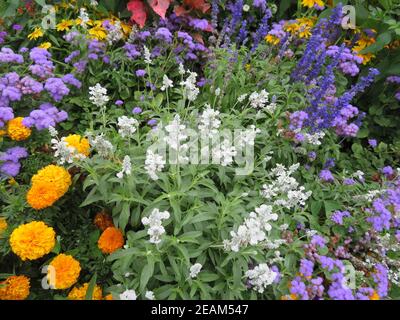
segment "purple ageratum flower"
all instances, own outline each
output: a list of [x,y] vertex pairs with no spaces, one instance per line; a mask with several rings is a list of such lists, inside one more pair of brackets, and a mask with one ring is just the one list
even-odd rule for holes
[[311,277],[313,272],[314,267],[314,263],[312,261],[305,259],[301,259],[300,264],[300,268],[299,270],[301,274],[305,277]]
[[124,102],[121,100],[116,100],[115,103],[115,105],[119,106],[123,105]]
[[334,180],[334,178],[330,170],[328,169],[324,169],[320,171],[319,178],[324,182],[333,182]]
[[377,140],[375,139],[368,139],[368,143],[372,148],[376,148],[377,146]]
[[353,185],[357,182],[353,179],[351,178],[346,178],[343,180],[343,184],[346,185]]
[[64,111],[61,111],[54,106],[50,103],[45,103],[41,105],[38,109],[31,111],[29,116],[24,118],[22,122],[24,126],[30,127],[28,128],[35,126],[38,131],[49,128],[50,126],[55,127],[57,123],[64,121],[68,118],[68,114]]
[[335,159],[333,158],[328,158],[325,163],[324,165],[324,169],[329,169],[335,167]]
[[5,39],[7,35],[7,32],[5,31],[0,31],[0,44],[4,43]]
[[382,167],[381,172],[388,178],[393,175],[394,171],[392,167],[391,166],[387,166],[383,168]]
[[190,26],[196,29],[204,31],[204,30],[208,29],[209,25],[207,20],[206,19],[202,19],[192,18],[189,22],[189,26]]
[[36,47],[32,49],[31,50],[29,54],[30,59],[35,63],[29,67],[29,69],[32,73],[33,74],[39,77],[44,78],[53,75],[54,67],[54,66],[53,62],[49,60],[51,58],[51,54],[45,49],[44,49]]
[[276,276],[274,280],[274,283],[279,283],[282,277],[278,267],[276,265],[272,265],[274,266],[271,266],[271,270],[276,273]]
[[150,126],[154,126],[158,124],[156,123],[158,123],[156,119],[151,119],[146,123]]
[[374,229],[379,232],[390,229],[390,224],[392,217],[391,213],[388,209],[387,211],[384,201],[380,198],[373,201],[373,210],[368,210],[372,215],[373,216],[367,218],[366,220],[371,223]]
[[296,142],[303,142],[305,139],[304,135],[301,133],[296,133],[294,138]]
[[44,88],[48,91],[54,100],[58,102],[61,101],[64,96],[69,94],[70,90],[68,88],[60,78],[48,78],[45,83],[45,84]]
[[0,107],[0,128],[5,126],[5,123],[14,118],[14,116],[13,109],[10,107]]
[[303,300],[307,300],[309,299],[309,295],[307,291],[307,288],[305,284],[302,280],[301,277],[297,277],[291,281],[290,292],[292,294],[294,294]]
[[302,111],[296,111],[290,115],[290,128],[291,130],[300,129],[302,128],[305,121],[306,120],[308,119],[308,115],[306,112]]
[[311,160],[311,162],[315,160],[317,156],[316,152],[312,151],[308,153],[308,158],[310,162]]
[[29,76],[26,76],[20,80],[21,90],[21,91],[24,95],[31,94],[36,94],[41,92],[42,90],[43,92],[43,87],[42,83],[39,82]]
[[390,76],[386,78],[386,82],[396,84],[400,84],[400,76]]
[[138,114],[142,113],[142,109],[140,107],[136,107],[132,109],[132,113],[134,114]]
[[28,155],[27,149],[26,148],[17,146],[18,147],[13,147],[6,150],[5,152],[1,153],[0,154],[0,161],[8,161],[16,163],[18,163],[20,159],[26,158]]
[[332,281],[333,281],[329,288],[327,294],[328,292],[329,297],[334,300],[354,300],[354,296],[353,295],[352,290],[345,286],[345,279],[343,274],[341,273],[335,273],[333,274],[332,275]]
[[72,85],[73,86],[79,89],[80,89],[82,85],[80,81],[78,79],[77,80],[73,74],[67,74],[62,77],[62,81],[66,84]]
[[339,225],[343,225],[343,218],[348,217],[350,217],[350,212],[346,211],[336,211],[332,214],[331,219],[334,223],[335,223]]
[[164,41],[168,43],[171,43],[172,41],[172,34],[167,28],[161,27],[156,30],[155,35],[156,38]]
[[110,57],[108,55],[104,55],[102,58],[102,60],[105,64],[109,64],[110,62]]
[[383,298],[387,296],[388,292],[389,285],[388,276],[388,269],[382,264],[376,264],[375,267],[376,272],[372,275],[373,278],[377,286],[376,290],[380,298]]
[[3,47],[0,51],[0,63],[13,63],[22,64],[24,61],[23,56],[19,54],[14,53],[14,52],[12,49]]
[[316,247],[318,246],[318,247],[322,248],[326,246],[326,239],[319,235],[316,235],[312,236],[310,243],[312,243],[310,244]]
[[12,27],[13,30],[18,31],[22,30],[24,28],[19,24],[14,24]]
[[6,161],[0,165],[0,174],[3,175],[14,177],[18,175],[19,171],[20,171],[21,165],[20,163],[15,163],[10,161]]
[[72,51],[64,60],[65,63],[69,63],[75,58],[79,56],[80,56],[80,50],[74,50],[76,51]]
[[73,65],[75,69],[76,67],[76,72],[79,73],[83,73],[85,71],[88,61],[86,60],[79,60],[77,63],[76,61]]
[[146,75],[146,71],[142,69],[140,69],[135,72],[135,73],[137,77],[144,77]]

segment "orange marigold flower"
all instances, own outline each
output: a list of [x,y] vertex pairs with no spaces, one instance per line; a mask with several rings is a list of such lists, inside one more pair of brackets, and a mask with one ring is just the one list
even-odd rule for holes
[[50,252],[54,248],[55,244],[55,233],[53,229],[41,221],[33,221],[26,224],[21,225],[12,231],[10,238],[10,243],[12,251],[17,255],[23,260],[34,260],[42,257]]
[[112,294],[107,294],[104,298],[104,300],[113,300]]
[[380,297],[376,291],[374,290],[372,295],[369,297],[371,301],[372,300],[380,300]]
[[29,296],[30,290],[30,281],[28,277],[21,275],[23,276],[12,276],[8,277],[4,282],[0,282],[0,300],[25,300]]
[[0,218],[0,235],[6,230],[8,225],[7,226],[7,222],[5,218]]
[[[85,300],[86,298],[86,294],[88,289],[89,283],[85,283],[80,287],[74,287],[70,292],[68,295],[68,299],[71,300]],[[92,298],[92,300],[102,300],[102,289],[97,285],[96,285],[93,291]]]
[[99,239],[98,242],[98,246],[100,250],[104,253],[111,253],[117,250],[123,246],[124,242],[124,240],[122,232],[118,229],[114,227],[108,227],[102,234]]
[[48,268],[47,276],[49,283],[53,288],[58,289],[66,289],[70,287],[75,284],[79,276],[81,270],[80,263],[70,255],[63,254],[59,254],[49,265],[55,269]]
[[45,208],[50,206],[67,192],[69,187],[71,184],[71,177],[69,173],[65,168],[54,165],[50,165],[45,167],[38,171],[39,172],[32,177],[32,185],[31,189],[27,192],[27,200],[31,207],[38,210]]
[[96,226],[98,228],[103,231],[109,227],[113,227],[114,225],[111,216],[106,213],[107,212],[102,211],[97,213],[94,219],[94,223]]
[[22,124],[23,118],[24,117],[17,117],[7,122],[7,135],[13,140],[17,141],[21,141],[27,139],[31,134],[31,129],[30,129]]
[[90,145],[88,139],[84,138],[77,134],[73,134],[63,138],[63,139],[67,144],[70,148],[71,147],[75,148],[78,153],[82,154],[87,157],[88,155],[89,157],[90,149]]

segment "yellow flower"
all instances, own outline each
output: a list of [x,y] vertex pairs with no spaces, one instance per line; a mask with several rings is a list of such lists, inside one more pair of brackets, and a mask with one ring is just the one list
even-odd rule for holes
[[[89,283],[85,283],[80,287],[74,287],[70,292],[68,295],[68,299],[71,300],[85,300],[86,298],[86,294],[88,289]],[[102,289],[97,285],[96,285],[93,291],[92,298],[92,300],[102,300]]]
[[315,4],[316,5],[320,7],[324,6],[324,2],[321,0],[302,0],[301,4],[306,7],[311,8],[313,8]]
[[13,140],[17,141],[21,141],[27,139],[31,134],[31,130],[27,127],[26,127],[22,124],[23,118],[24,117],[18,117],[11,120],[7,123],[7,135]]
[[4,281],[0,283],[0,300],[25,300],[29,296],[30,290],[30,281],[28,277],[24,276],[10,276]]
[[44,49],[48,49],[52,46],[50,42],[45,42],[41,43],[38,47]]
[[67,20],[63,19],[60,23],[56,25],[56,30],[59,31],[68,31],[73,24],[73,21],[71,20]]
[[35,40],[43,36],[44,34],[41,28],[40,27],[36,27],[33,32],[28,35],[28,39],[31,40]]
[[73,134],[68,136],[63,139],[67,144],[70,147],[74,147],[78,153],[85,155],[83,156],[88,156],[90,152],[90,145],[88,139],[84,138],[77,134]]
[[2,217],[0,219],[0,235],[6,230],[8,225],[6,219]]
[[14,178],[10,178],[8,181],[9,185],[11,185],[12,186],[17,184],[17,182]]
[[246,71],[249,72],[251,69],[251,65],[249,64],[245,64],[245,66],[244,66]]
[[280,38],[277,37],[273,35],[267,35],[265,38],[265,40],[269,43],[270,43],[274,45],[276,45],[280,43]]
[[6,136],[7,131],[5,130],[1,130],[0,128],[0,137],[4,136],[5,134]]
[[112,294],[107,294],[104,298],[104,300],[109,300],[109,301],[113,300],[113,298]]
[[10,243],[12,251],[22,259],[23,261],[28,260],[35,260],[42,257],[50,252],[54,248],[55,244],[55,233],[53,229],[41,221],[33,221],[26,224],[21,225],[12,231],[10,238]]
[[95,21],[94,26],[88,31],[92,38],[94,38],[98,40],[102,40],[106,38],[107,34],[105,29],[102,25],[101,21]]
[[32,186],[27,194],[27,201],[31,206],[33,208],[39,210],[50,206],[67,192],[69,187],[71,184],[71,177],[68,171],[64,168],[59,166],[53,165],[49,165],[37,171],[39,172],[32,177]]
[[380,298],[377,292],[374,290],[372,295],[369,297],[371,301],[372,300],[380,300]]
[[60,254],[52,260],[49,266],[53,267],[55,269],[48,268],[47,276],[49,283],[53,288],[58,289],[66,289],[70,287],[75,284],[79,276],[81,270],[80,263],[70,255]]
[[295,34],[300,28],[300,25],[296,22],[291,21],[291,22],[286,23],[284,27],[284,30],[290,32],[291,34]]
[[98,241],[98,246],[100,250],[104,253],[110,254],[111,253],[117,250],[123,246],[124,244],[124,239],[121,231],[118,229],[114,227],[108,227],[108,228],[104,230]]
[[356,43],[352,50],[360,54],[356,55],[360,57],[363,59],[363,62],[361,62],[365,65],[375,57],[375,55],[371,53],[367,53],[363,54],[359,53],[361,51],[372,44],[375,43],[376,40],[372,37],[362,36]]

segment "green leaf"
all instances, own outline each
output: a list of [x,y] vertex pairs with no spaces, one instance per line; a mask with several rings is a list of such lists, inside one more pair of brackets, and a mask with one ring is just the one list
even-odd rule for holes
[[140,278],[140,291],[143,293],[149,280],[152,276],[154,271],[154,260],[150,257],[148,257],[148,263],[143,267]]
[[97,276],[96,272],[92,277],[89,283],[87,291],[85,296],[85,300],[93,300],[93,293],[96,286]]
[[392,35],[390,31],[388,31],[378,35],[376,39],[376,42],[372,44],[366,48],[359,52],[362,54],[371,53],[375,53],[383,49],[386,45],[390,43],[392,39]]

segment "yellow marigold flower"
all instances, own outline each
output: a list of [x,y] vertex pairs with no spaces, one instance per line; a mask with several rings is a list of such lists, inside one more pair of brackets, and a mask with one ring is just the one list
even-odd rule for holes
[[103,231],[109,227],[113,227],[114,226],[113,221],[110,215],[109,215],[104,211],[102,211],[97,213],[94,219],[94,223],[96,226],[98,228]]
[[102,25],[101,21],[97,21],[94,23],[94,27],[93,27],[90,29],[88,31],[92,38],[94,38],[98,40],[102,40],[106,38],[107,34],[105,29]]
[[38,47],[44,49],[48,49],[52,46],[50,42],[45,42],[41,43]]
[[39,210],[50,206],[67,192],[69,187],[71,184],[71,177],[68,171],[64,168],[59,166],[53,165],[49,165],[39,170],[32,178],[32,186],[27,194],[27,201],[31,206],[33,208]]
[[47,278],[49,283],[53,288],[58,289],[66,289],[70,287],[75,284],[79,276],[81,270],[80,263],[70,255],[60,254],[53,259],[49,266],[53,267],[55,269],[48,268]]
[[73,21],[71,20],[67,20],[63,19],[61,22],[56,25],[56,30],[59,31],[68,31],[73,24]]
[[[68,299],[71,300],[85,300],[87,291],[88,289],[89,283],[85,283],[80,287],[75,287],[72,289],[68,295]],[[93,291],[92,298],[92,300],[102,300],[102,289],[97,285],[96,285]]]
[[73,134],[68,136],[63,139],[67,144],[70,147],[74,147],[77,151],[77,152],[86,156],[88,156],[90,152],[90,145],[88,139],[84,138],[77,134]]
[[113,300],[112,294],[107,294],[104,298],[104,300],[110,300],[108,301]]
[[12,231],[10,238],[10,243],[12,251],[22,259],[23,261],[28,260],[34,260],[42,257],[50,252],[54,248],[55,244],[55,233],[53,229],[41,221],[33,221],[26,224],[21,225]]
[[306,7],[311,8],[315,7],[314,6],[314,5],[318,5],[320,7],[324,6],[324,2],[321,0],[302,0],[301,4]]
[[124,239],[121,231],[118,229],[114,227],[108,227],[101,235],[98,241],[98,246],[100,250],[104,253],[109,254],[117,250],[123,246],[124,244]]
[[21,141],[27,139],[31,134],[31,130],[22,124],[23,118],[24,117],[18,117],[8,121],[7,126],[7,135],[13,140],[17,141]]
[[0,283],[0,300],[25,300],[29,296],[30,290],[30,281],[28,277],[24,276],[10,276],[4,281]]
[[0,219],[0,235],[6,230],[8,225],[6,219],[2,217]]
[[274,45],[276,45],[280,43],[280,38],[277,37],[273,35],[267,35],[265,38],[266,42],[270,43]]
[[376,291],[374,290],[372,295],[370,296],[370,300],[380,300],[380,297]]
[[36,27],[32,33],[31,33],[27,36],[29,40],[35,40],[43,36],[44,34],[41,28],[40,27]]

